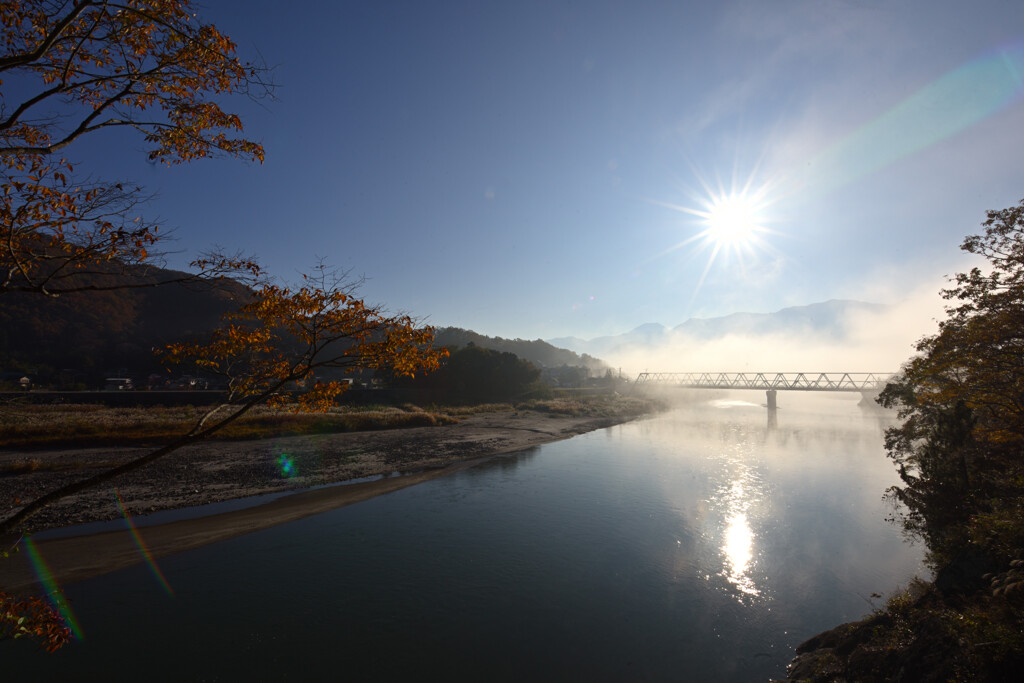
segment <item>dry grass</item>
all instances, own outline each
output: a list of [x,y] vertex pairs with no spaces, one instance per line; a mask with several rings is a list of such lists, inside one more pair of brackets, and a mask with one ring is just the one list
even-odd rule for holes
[[452,417],[459,417],[485,413],[512,411],[514,408],[511,404],[503,403],[490,403],[468,406],[454,406],[432,407],[431,409]]
[[581,397],[561,397],[528,401],[515,406],[519,410],[531,410],[558,415],[567,415],[575,417],[614,417],[635,416],[660,410],[662,406],[656,401],[645,398],[616,395]]
[[[549,414],[579,417],[633,417],[659,409],[654,402],[641,398],[618,396],[577,397],[528,401],[514,406],[508,404],[485,404],[474,406],[431,406],[426,409],[410,404],[399,406],[338,406],[325,413],[297,413],[258,407],[214,435],[216,440],[242,440],[289,436],[430,426],[457,423],[460,418],[481,413],[530,410]],[[190,406],[176,407],[115,408],[96,405],[9,405],[0,406],[0,449],[23,450],[125,446],[145,446],[167,442],[189,431],[207,409]]]
[[55,461],[41,460],[34,458],[28,458],[14,461],[9,463],[0,463],[0,476],[14,476],[39,472],[52,472],[100,468],[112,468],[124,463],[120,461],[104,460],[65,460]]
[[[19,449],[145,445],[166,441],[185,434],[203,414],[205,409],[189,406],[179,407],[115,408],[94,405],[24,406],[6,406],[0,409],[0,449]],[[212,438],[226,440],[256,439],[272,437],[439,425],[457,422],[457,417],[444,412],[426,411],[415,406],[392,407],[371,406],[367,407],[337,407],[325,413],[292,413],[263,407],[257,408],[220,431]]]

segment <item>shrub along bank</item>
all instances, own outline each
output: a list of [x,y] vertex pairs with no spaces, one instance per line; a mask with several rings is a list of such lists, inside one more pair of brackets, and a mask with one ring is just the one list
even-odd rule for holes
[[966,237],[961,249],[986,258],[989,266],[956,275],[952,287],[942,293],[951,304],[937,334],[921,339],[915,356],[879,397],[880,404],[898,410],[902,424],[887,431],[886,446],[900,473],[901,485],[890,488],[889,495],[898,506],[894,519],[911,537],[925,541],[935,577],[932,583],[916,583],[864,621],[835,628],[802,644],[789,671],[789,681],[886,681],[1015,680],[1024,664],[1024,201],[1010,209],[989,212],[981,233]]

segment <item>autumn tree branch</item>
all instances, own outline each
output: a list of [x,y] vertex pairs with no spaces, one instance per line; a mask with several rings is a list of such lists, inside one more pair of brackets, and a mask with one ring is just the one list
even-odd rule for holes
[[[325,370],[352,372],[364,369],[388,369],[399,377],[435,370],[449,353],[444,349],[432,349],[433,331],[406,316],[389,316],[376,307],[368,306],[353,295],[352,284],[321,265],[312,278],[304,276],[303,285],[295,289],[273,284],[264,284],[249,302],[235,312],[229,313],[208,341],[168,345],[161,353],[165,361],[175,364],[192,363],[228,380],[229,401],[205,413],[187,433],[173,442],[122,465],[51,491],[31,502],[0,523],[0,534],[15,531],[32,515],[59,500],[145,466],[191,444],[207,439],[261,403],[297,411],[325,412],[348,386],[343,381],[318,376]],[[213,415],[227,407],[229,413],[207,425]],[[306,389],[294,396],[288,390],[302,383]]]
[[[130,267],[154,262],[159,225],[134,214],[145,198],[138,187],[129,191],[123,184],[75,180],[71,163],[52,156],[87,135],[104,128],[125,127],[140,131],[151,146],[149,157],[172,165],[220,153],[262,162],[264,149],[257,143],[235,135],[244,129],[240,117],[224,110],[211,97],[240,92],[252,98],[274,95],[267,67],[238,60],[234,43],[215,28],[196,19],[188,0],[84,0],[72,3],[55,0],[0,0],[0,70],[25,75],[21,82],[37,82],[38,90],[3,112],[12,95],[5,91],[0,98],[0,293],[20,291],[54,296],[69,292],[148,287],[235,275],[246,280],[254,275],[252,259],[206,259],[199,273],[155,281]],[[97,274],[102,281],[88,281]]]

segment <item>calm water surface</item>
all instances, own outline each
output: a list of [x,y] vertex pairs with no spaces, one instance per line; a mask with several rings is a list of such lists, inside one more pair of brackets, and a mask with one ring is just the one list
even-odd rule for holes
[[173,597],[144,565],[67,588],[85,638],[50,657],[18,644],[3,648],[4,668],[21,680],[72,680],[91,671],[109,680],[309,680],[313,679],[608,680],[753,681],[782,674],[796,644],[822,630],[862,616],[872,609],[872,592],[886,593],[922,573],[920,548],[909,546],[885,519],[889,509],[881,494],[898,479],[882,448],[883,420],[856,407],[856,397],[781,393],[777,427],[769,428],[761,394],[739,393],[495,460],[480,467],[325,514],[159,560]]

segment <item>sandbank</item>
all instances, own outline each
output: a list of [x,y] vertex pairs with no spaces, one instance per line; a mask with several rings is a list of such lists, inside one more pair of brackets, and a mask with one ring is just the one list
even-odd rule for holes
[[[151,512],[195,506],[277,492],[295,492],[253,507],[139,528],[139,533],[152,556],[157,558],[335,509],[458,471],[499,455],[519,451],[627,421],[636,416],[582,417],[509,410],[470,416],[453,425],[236,442],[209,442],[195,445],[142,470],[118,478],[111,486],[81,493],[33,518],[33,529],[40,530],[122,517],[114,495],[115,490],[134,519]],[[35,544],[58,585],[66,585],[140,563],[144,560],[129,530],[38,540]],[[87,468],[72,473],[38,472],[0,479],[0,504],[8,514],[16,505],[15,499],[29,498],[69,480],[90,474]],[[39,592],[38,581],[25,553],[18,553],[0,564],[0,586],[11,593]],[[138,456],[142,449],[92,449],[33,453],[33,458],[105,462]],[[323,485],[380,476],[376,480],[332,486]],[[18,456],[0,452],[0,462]],[[292,467],[282,467],[284,457]]]

